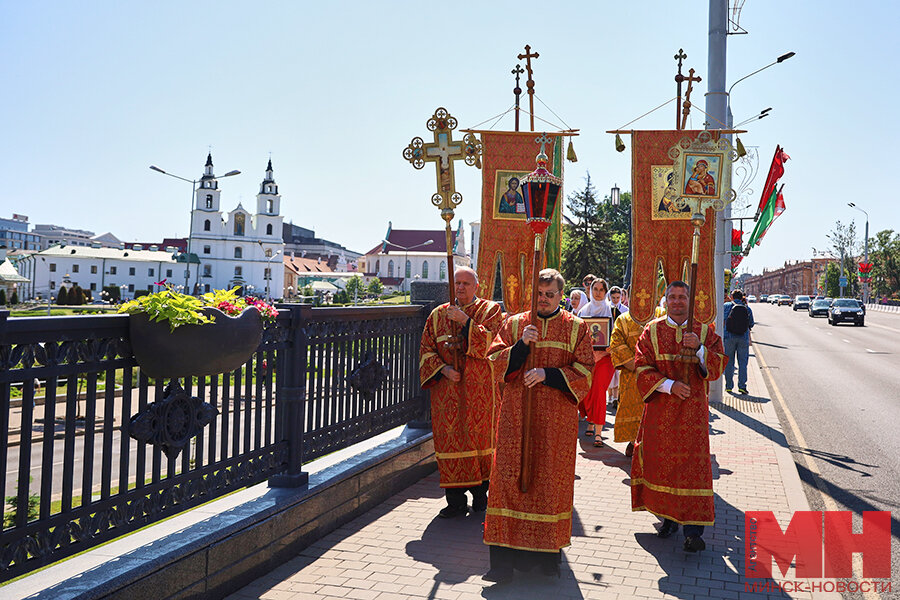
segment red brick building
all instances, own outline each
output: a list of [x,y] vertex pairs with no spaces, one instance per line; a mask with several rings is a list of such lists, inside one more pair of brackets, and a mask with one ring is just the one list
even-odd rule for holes
[[809,295],[813,296],[823,292],[818,286],[820,278],[825,271],[826,265],[830,262],[837,262],[837,258],[816,258],[806,261],[785,262],[783,268],[772,270],[764,269],[762,274],[749,277],[745,282],[743,291],[747,294],[753,294],[758,297],[763,294],[787,294],[791,296],[802,295]]

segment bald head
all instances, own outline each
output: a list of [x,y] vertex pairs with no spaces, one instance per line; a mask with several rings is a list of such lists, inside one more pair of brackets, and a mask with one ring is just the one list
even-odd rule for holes
[[476,291],[478,286],[478,280],[477,273],[472,269],[468,267],[456,267],[454,271],[455,292],[457,304],[461,306],[465,306],[474,300]]

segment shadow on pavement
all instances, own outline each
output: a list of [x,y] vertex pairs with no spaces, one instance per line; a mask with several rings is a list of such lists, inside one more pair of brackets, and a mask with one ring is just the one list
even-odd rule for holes
[[487,571],[489,562],[487,546],[483,544],[483,527],[484,513],[471,513],[465,517],[446,519],[435,516],[423,532],[421,539],[408,542],[405,548],[406,554],[416,561],[431,564],[438,570],[432,592],[436,592],[439,585],[443,583],[450,585],[464,582],[474,575],[482,575]]

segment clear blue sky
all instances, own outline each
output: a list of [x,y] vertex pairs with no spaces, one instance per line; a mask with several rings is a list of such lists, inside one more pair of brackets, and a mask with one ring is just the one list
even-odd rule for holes
[[[630,189],[630,149],[619,155],[605,130],[615,128],[674,96],[674,54],[681,46],[704,81],[693,99],[702,108],[707,84],[707,2],[482,2],[436,4],[423,2],[87,2],[5,2],[0,9],[0,136],[0,216],[23,212],[34,223],[52,223],[114,234],[129,242],[187,234],[189,185],[148,170],[150,163],[187,178],[199,178],[210,145],[218,174],[237,168],[244,174],[221,181],[223,207],[230,211],[240,199],[251,208],[271,152],[285,218],[360,252],[380,241],[390,219],[396,228],[441,228],[442,222],[429,200],[435,182],[432,170],[415,171],[400,155],[412,136],[428,134],[424,123],[438,105],[447,107],[466,128],[502,112],[513,103],[511,69],[526,42],[542,55],[534,64],[537,95],[582,135],[574,140],[580,162],[566,165],[566,191],[582,187],[587,170],[601,193],[614,184]],[[898,88],[891,62],[900,52],[897,7],[890,3],[778,3],[749,0],[739,22],[750,34],[728,36],[728,84],[791,50],[798,55],[737,85],[731,97],[735,123],[771,105],[772,116],[752,125],[742,142],[760,149],[759,191],[777,142],[792,156],[784,179],[787,210],[741,267],[752,272],[809,256],[811,247],[823,248],[834,221],[864,218],[845,204],[852,200],[870,212],[872,230],[899,229],[890,155],[900,133],[893,102]],[[459,167],[457,185],[465,200],[456,213],[467,222],[479,218],[480,176],[474,168]],[[671,105],[635,125],[639,128],[670,128],[673,120]],[[539,105],[537,115],[556,120]],[[695,112],[693,128],[704,120]],[[512,128],[511,115],[500,127]]]

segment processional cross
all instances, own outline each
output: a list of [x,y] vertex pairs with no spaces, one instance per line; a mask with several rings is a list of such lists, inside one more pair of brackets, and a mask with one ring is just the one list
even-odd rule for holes
[[524,71],[519,63],[515,68],[510,72],[515,75],[516,81],[515,87],[513,91],[515,96],[515,131],[519,132],[519,114],[520,96],[522,92],[520,85],[520,76]]
[[683,104],[682,119],[679,129],[684,129],[692,105],[690,99],[692,91],[692,86],[694,82],[701,82],[702,78],[698,76],[694,77],[695,70],[691,67],[688,77],[682,79],[688,82],[687,89],[685,95],[685,99]]
[[681,48],[673,58],[678,62],[678,72],[675,77],[677,85],[676,121],[676,129],[681,129],[681,107],[682,83],[685,79],[682,73],[682,61],[687,58],[687,54]]
[[536,52],[531,54],[530,45],[525,45],[525,53],[517,55],[519,60],[525,59],[528,76],[526,84],[529,97],[530,125],[531,131],[534,131],[534,106],[533,102],[534,98],[534,87],[533,72],[531,62],[532,58],[537,59],[540,55]]

